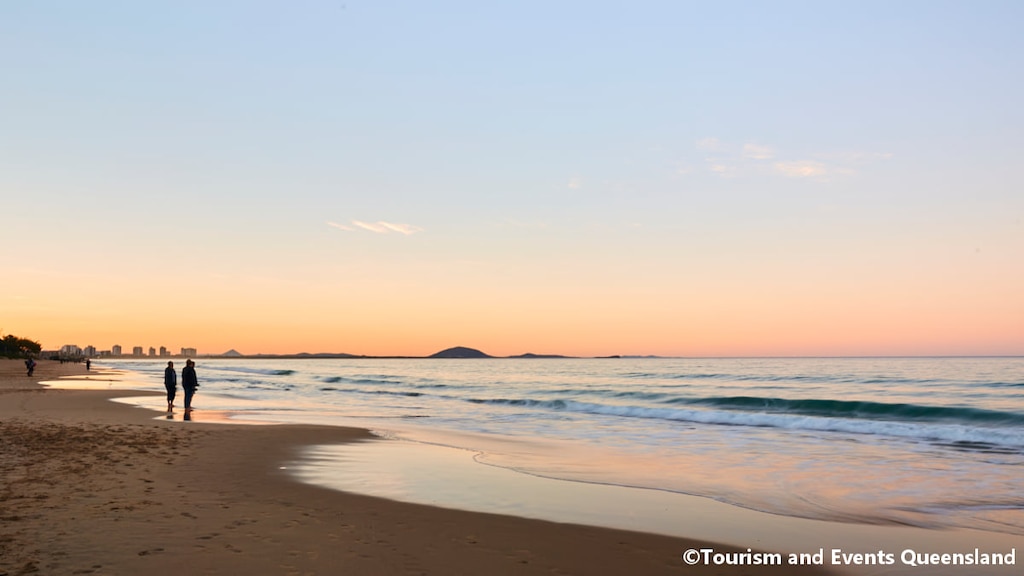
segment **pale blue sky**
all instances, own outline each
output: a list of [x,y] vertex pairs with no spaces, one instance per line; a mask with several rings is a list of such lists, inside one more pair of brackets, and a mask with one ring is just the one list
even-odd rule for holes
[[[1024,4],[1017,2],[361,2],[39,2],[0,3],[0,192],[3,196],[0,239],[33,239],[27,252],[45,253],[73,247],[98,256],[159,257],[84,283],[92,296],[118,285],[143,289],[166,273],[167,258],[188,255],[195,275],[220,278],[307,281],[292,288],[343,292],[357,282],[409,283],[409,307],[431,304],[412,295],[456,291],[500,293],[523,282],[539,297],[574,300],[594,286],[633,281],[593,299],[650,299],[667,308],[702,278],[717,277],[737,292],[775,273],[811,288],[826,278],[889,274],[909,292],[976,275],[1002,295],[1024,286],[1012,263],[1024,262],[1024,198],[1019,157],[1024,149]],[[22,262],[8,269],[72,281],[91,263]],[[960,287],[935,305],[948,306],[970,289]],[[1003,347],[1024,353],[1020,331]],[[23,279],[17,293],[30,298],[36,284]],[[380,227],[390,222],[411,235]]]

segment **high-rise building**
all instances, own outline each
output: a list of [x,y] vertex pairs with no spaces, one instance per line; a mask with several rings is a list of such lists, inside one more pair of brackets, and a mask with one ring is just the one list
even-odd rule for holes
[[165,357],[169,355],[167,348],[165,346],[161,346],[159,350],[159,354],[161,357]]
[[122,347],[116,344],[112,346],[111,351],[111,355],[114,356],[118,356],[122,355]]
[[186,348],[182,347],[181,350],[181,355],[185,357],[195,357],[197,354],[197,350],[194,348]]
[[62,346],[59,352],[60,356],[67,358],[72,357],[78,357],[82,356],[83,351],[79,346],[71,344]]
[[97,357],[97,352],[95,346],[91,345],[87,345],[84,349],[83,353],[87,357]]
[[134,348],[133,346],[133,351],[132,355],[137,357],[141,357],[144,355],[144,351],[142,346],[135,346]]

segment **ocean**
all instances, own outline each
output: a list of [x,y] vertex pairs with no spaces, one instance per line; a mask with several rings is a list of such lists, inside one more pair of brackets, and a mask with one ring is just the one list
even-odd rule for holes
[[[1024,358],[787,358],[713,359],[685,358],[537,359],[201,359],[196,360],[200,386],[192,418],[203,421],[205,414],[228,412],[240,421],[310,423],[365,427],[406,447],[445,447],[471,452],[470,465],[534,477],[698,496],[746,509],[780,516],[861,524],[970,529],[1024,536]],[[308,480],[389,497],[423,499],[401,476],[429,476],[423,471],[389,472],[360,480],[350,469],[370,474],[371,462],[353,452],[311,447],[308,462],[294,465]],[[104,359],[93,366],[127,371],[127,377],[106,386],[161,390],[165,360]],[[161,397],[140,397],[130,401],[162,410]]]

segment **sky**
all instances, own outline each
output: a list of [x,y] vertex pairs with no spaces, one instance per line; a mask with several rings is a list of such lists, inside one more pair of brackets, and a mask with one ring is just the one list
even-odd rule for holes
[[86,1],[0,2],[0,237],[6,252],[0,272],[0,332],[59,346],[198,348],[199,354],[333,352],[373,355],[426,355],[457,344],[494,354],[738,356],[1022,355],[1024,346],[1024,3],[987,1],[631,2],[213,1]]

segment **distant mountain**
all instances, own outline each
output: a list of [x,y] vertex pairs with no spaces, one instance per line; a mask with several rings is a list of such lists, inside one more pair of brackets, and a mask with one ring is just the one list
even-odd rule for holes
[[429,356],[429,358],[455,359],[470,358],[491,358],[493,357],[479,350],[460,346],[446,349]]
[[[246,355],[232,349],[217,356],[210,357],[235,358],[281,359],[382,359],[419,358],[425,357],[397,356],[376,356],[356,355],[344,353],[328,352],[314,353],[304,352],[289,354],[258,354]],[[462,346],[458,346],[442,350],[425,358],[453,359],[496,358],[492,356],[477,349]],[[526,353],[518,355],[497,358],[522,359],[567,359],[580,357],[555,354],[546,354]],[[618,358],[623,357],[615,355],[602,358]],[[640,358],[638,355],[630,358]]]

